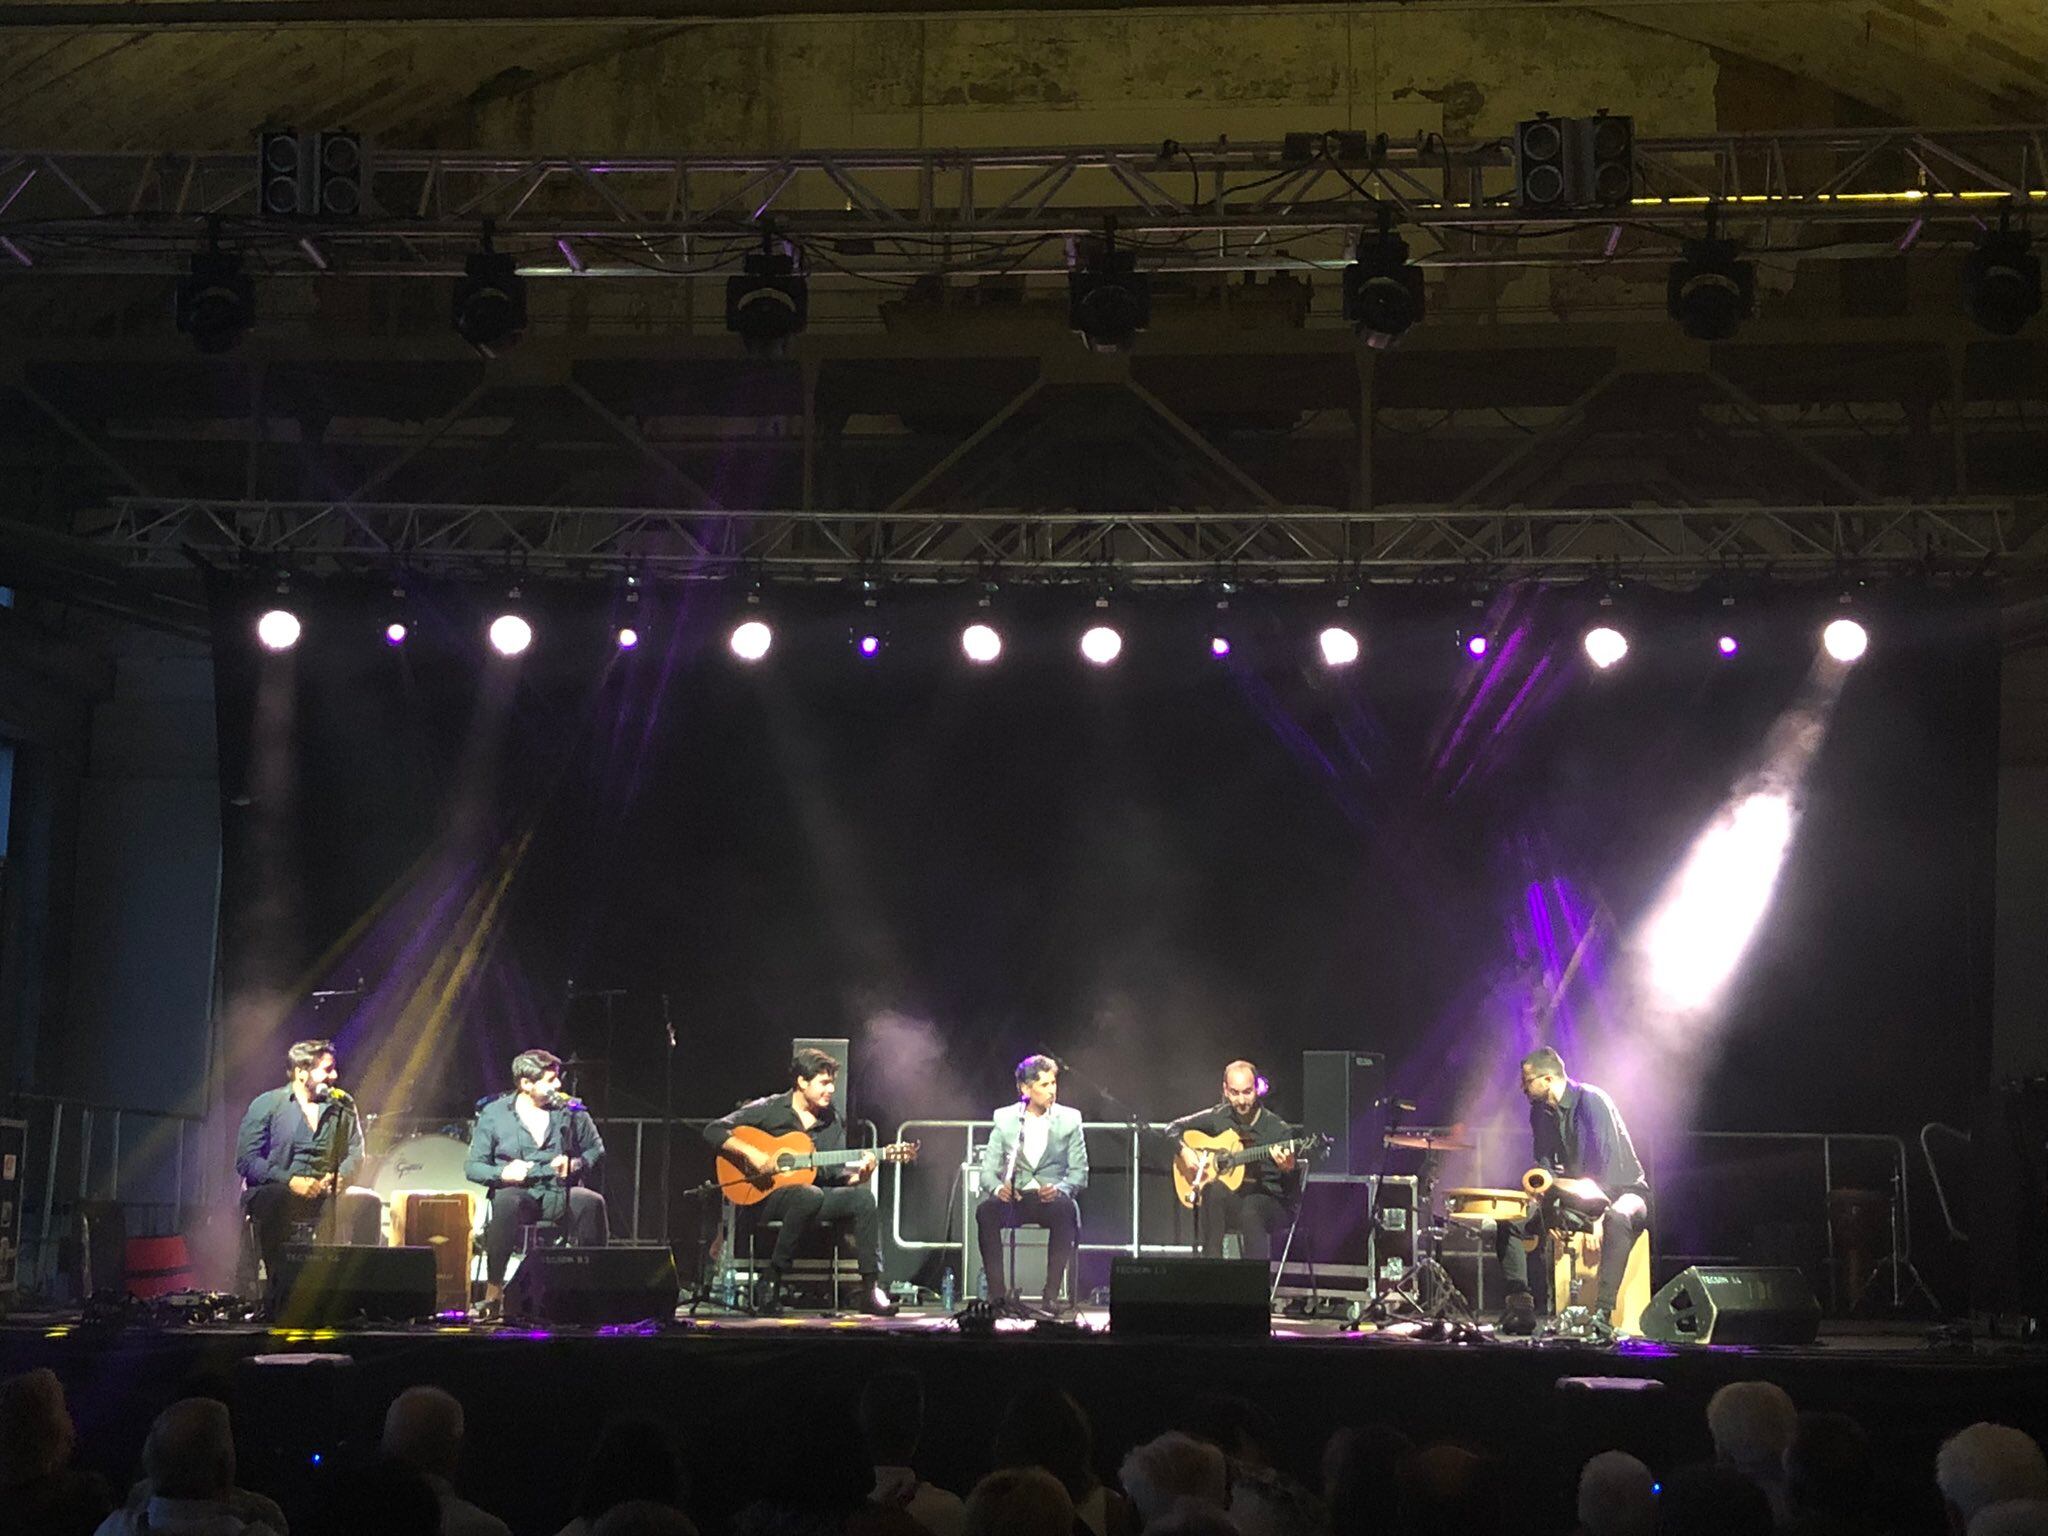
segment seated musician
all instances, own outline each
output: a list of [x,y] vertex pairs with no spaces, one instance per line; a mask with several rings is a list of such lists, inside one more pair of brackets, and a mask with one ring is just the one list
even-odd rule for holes
[[[1221,1257],[1227,1230],[1240,1231],[1243,1257],[1271,1260],[1274,1235],[1289,1227],[1300,1198],[1296,1157],[1291,1153],[1277,1153],[1243,1163],[1244,1179],[1237,1190],[1214,1180],[1201,1184],[1196,1203],[1196,1224],[1203,1254]],[[1232,1132],[1245,1149],[1293,1140],[1300,1133],[1264,1106],[1257,1068],[1249,1061],[1237,1059],[1224,1068],[1221,1103],[1169,1123],[1166,1133],[1178,1138],[1191,1131],[1213,1138]],[[1198,1151],[1183,1144],[1176,1153],[1191,1182],[1204,1176]]]
[[1080,1112],[1057,1103],[1058,1064],[1050,1057],[1032,1054],[1018,1064],[1015,1075],[1020,1100],[995,1111],[991,1136],[981,1155],[980,1174],[986,1193],[976,1209],[976,1225],[981,1259],[992,1303],[1010,1304],[1000,1232],[1026,1223],[1050,1230],[1042,1305],[1056,1314],[1072,1309],[1059,1301],[1062,1280],[1067,1276],[1079,1244],[1080,1216],[1076,1197],[1088,1181],[1087,1151]]
[[[288,1047],[288,1084],[257,1095],[246,1109],[237,1137],[236,1168],[245,1184],[241,1207],[253,1224],[274,1300],[281,1284],[284,1249],[294,1225],[325,1221],[363,1157],[363,1131],[352,1099],[338,1087],[339,1070],[331,1041],[306,1039]],[[348,1240],[375,1242],[374,1236],[351,1231]],[[372,1228],[376,1217],[374,1202],[367,1201]]]
[[[861,1280],[858,1310],[873,1316],[894,1316],[900,1309],[883,1286],[879,1207],[869,1180],[880,1164],[870,1155],[850,1164],[819,1169],[815,1184],[790,1184],[772,1191],[754,1207],[758,1218],[781,1223],[766,1275],[755,1287],[755,1310],[770,1314],[779,1310],[784,1283],[805,1238],[815,1225],[852,1226]],[[747,1103],[704,1128],[706,1141],[737,1165],[766,1177],[774,1173],[775,1155],[733,1134],[747,1126],[773,1137],[800,1131],[820,1153],[846,1150],[846,1129],[833,1104],[841,1062],[822,1049],[799,1049],[790,1065],[792,1088]]]
[[1500,1321],[1501,1332],[1527,1334],[1535,1330],[1535,1304],[1526,1239],[1538,1238],[1546,1228],[1600,1231],[1600,1261],[1595,1329],[1604,1332],[1616,1304],[1635,1238],[1649,1226],[1647,1175],[1618,1108],[1603,1089],[1568,1078],[1561,1057],[1553,1048],[1539,1047],[1520,1060],[1521,1090],[1529,1102],[1535,1164],[1556,1176],[1550,1194],[1522,1220],[1498,1222],[1496,1241],[1506,1288],[1506,1303]]
[[492,1316],[502,1307],[505,1272],[522,1226],[545,1221],[566,1229],[573,1246],[602,1247],[608,1242],[608,1211],[601,1193],[583,1186],[604,1156],[604,1145],[589,1111],[561,1090],[561,1059],[546,1050],[523,1051],[511,1063],[516,1088],[485,1105],[477,1117],[465,1166],[467,1179],[489,1190],[489,1215],[485,1235],[487,1285],[482,1314]]

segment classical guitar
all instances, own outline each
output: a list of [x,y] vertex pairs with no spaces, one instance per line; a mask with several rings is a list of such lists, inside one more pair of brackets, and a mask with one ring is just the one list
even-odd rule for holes
[[1235,1191],[1242,1185],[1247,1164],[1291,1154],[1303,1161],[1311,1160],[1329,1146],[1332,1138],[1322,1134],[1308,1134],[1298,1138],[1246,1148],[1234,1129],[1211,1135],[1190,1129],[1181,1134],[1182,1147],[1193,1154],[1196,1167],[1191,1175],[1182,1156],[1176,1155],[1172,1169],[1177,1197],[1183,1206],[1194,1207],[1201,1192],[1213,1183]]
[[758,1175],[721,1151],[716,1155],[717,1183],[726,1200],[738,1205],[753,1205],[778,1189],[811,1184],[816,1180],[817,1170],[847,1166],[871,1156],[883,1162],[905,1163],[917,1159],[919,1142],[901,1142],[878,1148],[859,1148],[819,1151],[808,1136],[799,1131],[776,1136],[749,1126],[737,1126],[731,1137],[774,1158],[773,1171]]

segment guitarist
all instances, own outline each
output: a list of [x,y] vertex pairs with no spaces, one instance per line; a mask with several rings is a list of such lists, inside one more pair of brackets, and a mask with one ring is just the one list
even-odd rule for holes
[[[1204,1185],[1196,1206],[1196,1222],[1204,1255],[1220,1258],[1227,1229],[1239,1229],[1244,1257],[1270,1261],[1274,1235],[1290,1226],[1300,1194],[1296,1157],[1289,1152],[1244,1163],[1244,1179],[1236,1191],[1216,1181]],[[1237,1059],[1224,1068],[1221,1103],[1169,1123],[1165,1131],[1176,1139],[1189,1130],[1213,1136],[1233,1131],[1246,1148],[1296,1139],[1300,1132],[1263,1106],[1257,1068],[1249,1061]],[[1191,1180],[1199,1175],[1196,1153],[1181,1145],[1176,1154]]]
[[[779,1311],[782,1287],[806,1234],[819,1222],[834,1227],[852,1224],[862,1284],[857,1309],[873,1316],[894,1316],[900,1309],[883,1286],[879,1207],[869,1181],[879,1162],[870,1156],[838,1168],[819,1170],[817,1183],[776,1188],[755,1206],[756,1219],[781,1222],[767,1275],[756,1290],[756,1310],[767,1315]],[[705,1139],[728,1159],[765,1177],[774,1171],[774,1158],[733,1135],[736,1127],[749,1126],[774,1137],[800,1131],[819,1152],[846,1150],[846,1130],[833,1105],[841,1062],[825,1051],[807,1047],[797,1052],[790,1066],[792,1089],[745,1103],[729,1115],[706,1126]]]

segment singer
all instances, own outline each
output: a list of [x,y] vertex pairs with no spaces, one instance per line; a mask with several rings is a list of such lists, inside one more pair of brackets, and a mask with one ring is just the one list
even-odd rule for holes
[[976,1222],[981,1259],[991,1301],[1001,1305],[1010,1301],[1000,1233],[1006,1228],[1028,1223],[1049,1228],[1048,1257],[1041,1304],[1057,1316],[1073,1309],[1060,1301],[1060,1286],[1070,1272],[1079,1241],[1080,1215],[1076,1197],[1088,1182],[1088,1160],[1080,1112],[1057,1104],[1058,1063],[1049,1056],[1031,1055],[1014,1069],[1019,1101],[995,1110],[991,1136],[981,1155],[980,1178],[987,1193],[976,1208]]
[[[279,1300],[284,1249],[294,1227],[323,1220],[363,1158],[363,1132],[352,1100],[337,1087],[339,1073],[331,1041],[306,1039],[289,1046],[287,1085],[256,1095],[246,1110],[237,1136],[236,1167],[244,1183],[242,1209],[254,1227],[267,1276],[272,1306]],[[350,1240],[376,1242],[374,1202],[364,1201],[369,1234],[351,1231]]]
[[546,1050],[525,1050],[511,1062],[515,1088],[483,1107],[477,1118],[466,1163],[466,1178],[490,1191],[490,1211],[485,1237],[488,1285],[479,1315],[488,1319],[501,1313],[506,1267],[523,1225],[547,1221],[565,1229],[573,1247],[603,1247],[608,1242],[608,1213],[602,1194],[581,1186],[605,1155],[602,1140],[587,1109],[562,1091],[560,1059]]
[[[1301,1196],[1296,1157],[1290,1151],[1280,1150],[1244,1161],[1243,1183],[1235,1190],[1218,1181],[1205,1184],[1196,1207],[1196,1223],[1205,1256],[1222,1257],[1226,1230],[1239,1229],[1244,1258],[1271,1260],[1273,1234],[1287,1231]],[[1289,1142],[1300,1133],[1264,1106],[1260,1076],[1254,1063],[1240,1058],[1224,1067],[1221,1103],[1169,1123],[1164,1132],[1177,1139],[1190,1130],[1212,1138],[1232,1131],[1246,1150]],[[1183,1145],[1176,1153],[1190,1176],[1197,1172],[1197,1153]]]

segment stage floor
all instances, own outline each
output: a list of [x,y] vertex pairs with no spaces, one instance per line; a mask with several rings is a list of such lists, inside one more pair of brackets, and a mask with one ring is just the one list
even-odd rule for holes
[[[1337,1322],[1275,1319],[1271,1338],[1130,1336],[1109,1333],[1105,1312],[1085,1309],[1072,1327],[1042,1328],[1005,1320],[992,1337],[963,1334],[943,1312],[910,1309],[893,1319],[795,1313],[768,1320],[706,1313],[691,1321],[685,1308],[673,1325],[590,1330],[461,1324],[294,1332],[250,1326],[85,1326],[70,1318],[17,1314],[0,1326],[0,1376],[46,1364],[64,1378],[91,1462],[118,1480],[129,1476],[150,1418],[170,1399],[200,1389],[233,1401],[249,1486],[291,1488],[313,1459],[373,1444],[384,1408],[403,1387],[426,1381],[454,1390],[470,1410],[469,1481],[484,1489],[522,1479],[521,1449],[540,1435],[573,1470],[612,1415],[647,1415],[674,1422],[687,1440],[717,1420],[783,1413],[792,1401],[853,1433],[852,1401],[877,1369],[906,1366],[925,1377],[930,1408],[921,1462],[936,1481],[965,1488],[983,1473],[1004,1403],[1023,1384],[1050,1380],[1071,1391],[1095,1418],[1100,1468],[1111,1474],[1128,1447],[1173,1425],[1202,1394],[1235,1393],[1264,1405],[1286,1429],[1290,1470],[1311,1481],[1328,1431],[1346,1423],[1390,1421],[1418,1440],[1445,1438],[1523,1449],[1563,1479],[1542,1494],[1569,1520],[1569,1475],[1595,1450],[1624,1447],[1663,1468],[1707,1455],[1704,1404],[1720,1384],[1748,1378],[1778,1380],[1802,1408],[1846,1410],[1870,1428],[1902,1501],[1931,1489],[1933,1449],[1955,1428],[1986,1417],[2048,1436],[2048,1348],[1930,1342],[1929,1324],[1829,1324],[1811,1347],[1758,1349],[1625,1343],[1608,1349],[1552,1340],[1429,1341],[1399,1330],[1355,1331]],[[760,1471],[743,1457],[707,1452],[693,1463],[693,1508],[714,1524],[760,1491]],[[534,1490],[533,1530],[552,1532],[568,1517],[575,1479]],[[507,1436],[498,1421],[509,1411],[521,1430]]]

